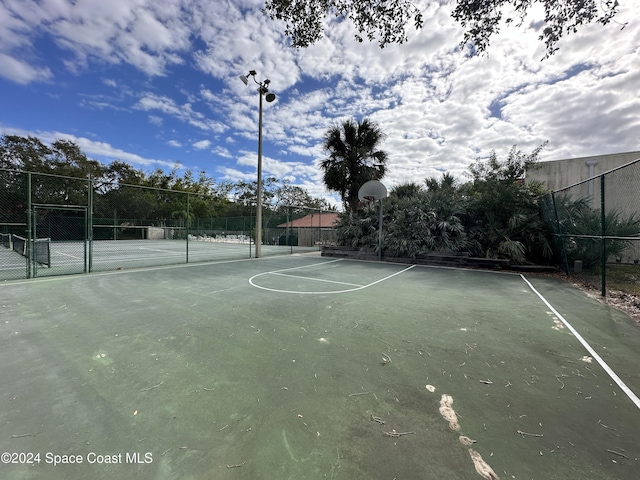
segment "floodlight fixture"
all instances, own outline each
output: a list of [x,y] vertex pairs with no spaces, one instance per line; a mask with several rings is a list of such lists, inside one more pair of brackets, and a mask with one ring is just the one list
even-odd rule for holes
[[271,103],[276,99],[276,95],[268,90],[268,86],[271,82],[268,78],[261,82],[257,81],[255,77],[258,73],[254,70],[250,70],[248,75],[242,75],[239,77],[245,85],[248,85],[248,77],[251,77],[258,86],[259,100],[258,142],[258,152],[256,206],[256,229],[255,258],[261,258],[262,231],[262,132],[263,94],[267,102]]

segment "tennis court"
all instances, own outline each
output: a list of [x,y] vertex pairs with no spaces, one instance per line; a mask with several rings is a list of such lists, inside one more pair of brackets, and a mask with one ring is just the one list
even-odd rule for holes
[[330,259],[311,254],[234,260],[42,278],[0,284],[0,358],[2,362],[0,408],[1,479],[429,479],[636,479],[640,466],[640,330],[629,318],[557,279],[505,273]]
[[[25,251],[26,238],[21,241],[17,249],[18,242],[7,243],[4,248],[0,248],[0,280],[16,280],[26,278],[26,272],[31,263],[31,277],[38,277],[128,269],[134,268],[250,258],[254,255],[255,245],[248,240],[227,239],[217,240],[210,238],[194,237],[188,242],[181,240],[99,240],[90,242],[76,241],[52,241],[48,239],[39,239],[34,245],[34,256],[38,261],[28,262]],[[309,247],[282,245],[262,245],[262,256],[281,255],[289,253],[300,253],[318,251],[318,246]],[[14,235],[13,239],[22,238]]]

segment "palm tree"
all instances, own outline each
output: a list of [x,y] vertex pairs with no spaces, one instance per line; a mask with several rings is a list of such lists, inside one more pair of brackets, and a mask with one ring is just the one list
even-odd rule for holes
[[354,214],[359,207],[358,191],[363,184],[370,180],[380,180],[386,172],[387,153],[377,148],[385,136],[379,126],[365,118],[360,123],[350,119],[331,127],[324,136],[323,146],[330,156],[319,164],[324,172],[323,180],[328,189],[336,192],[340,195],[346,210]]
[[391,191],[391,195],[399,199],[407,199],[416,197],[424,193],[424,191],[420,185],[416,183],[412,182],[405,182],[394,187]]

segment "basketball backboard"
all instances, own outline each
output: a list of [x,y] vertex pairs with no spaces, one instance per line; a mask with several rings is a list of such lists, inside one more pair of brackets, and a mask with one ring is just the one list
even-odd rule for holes
[[359,200],[375,201],[380,200],[387,197],[388,195],[386,187],[380,181],[376,180],[371,180],[363,184],[360,188],[358,194]]

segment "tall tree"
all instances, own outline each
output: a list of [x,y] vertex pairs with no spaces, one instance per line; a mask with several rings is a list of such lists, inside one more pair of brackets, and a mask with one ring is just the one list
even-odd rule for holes
[[0,138],[0,167],[10,169],[38,172],[49,172],[52,167],[47,163],[47,159],[51,154],[51,149],[35,137],[22,137],[14,135],[3,135]]
[[49,161],[56,174],[81,177],[85,178],[90,175],[95,178],[96,177],[101,178],[106,172],[106,167],[96,160],[88,158],[76,143],[68,140],[56,140],[51,145],[51,155]]
[[[356,40],[362,42],[364,37],[370,40],[377,39],[381,47],[394,43],[401,44],[407,40],[406,27],[412,21],[417,30],[423,26],[422,12],[409,0],[266,0],[264,11],[272,19],[284,21],[286,34],[294,47],[307,47],[322,38],[325,18],[329,16],[350,20],[357,29]],[[529,11],[536,3],[543,6],[545,15],[539,39],[545,42],[548,56],[557,50],[556,44],[564,35],[576,32],[578,27],[595,21],[604,25],[610,22],[618,12],[619,2],[614,0],[458,0],[451,16],[465,28],[463,43],[472,45],[476,52],[484,52],[489,45],[490,37],[499,32],[501,24],[514,22],[507,12],[513,12],[518,28],[523,25]]]
[[329,156],[321,162],[320,166],[323,171],[323,181],[329,190],[337,192],[340,196],[346,209],[353,213],[357,210],[359,205],[358,190],[365,183],[370,180],[379,180],[385,175],[387,155],[384,151],[378,149],[385,136],[380,127],[367,119],[360,121],[346,120],[340,125],[333,125],[325,135],[323,145]]
[[275,188],[273,206],[274,211],[282,211],[292,207],[296,213],[303,212],[308,209],[327,210],[335,210],[335,208],[331,207],[325,199],[312,197],[305,189],[299,186],[291,184],[289,180],[285,179]]
[[546,142],[529,153],[523,153],[514,145],[510,150],[505,160],[500,160],[494,150],[487,159],[479,159],[468,168],[472,180],[462,187],[467,198],[467,212],[465,222],[470,238],[477,248],[473,253],[478,256],[497,257],[504,256],[519,264],[542,260],[551,256],[551,248],[547,236],[547,227],[541,219],[539,209],[539,199],[546,191],[540,182],[524,183],[524,176],[527,170],[535,168],[541,151],[546,146]]

